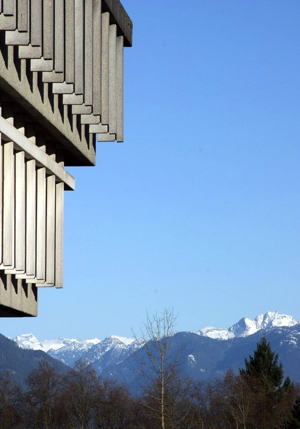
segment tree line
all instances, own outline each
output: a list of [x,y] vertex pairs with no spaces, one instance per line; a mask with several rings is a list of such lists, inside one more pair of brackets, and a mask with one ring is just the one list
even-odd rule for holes
[[[123,386],[111,381],[101,380],[87,363],[79,361],[74,368],[64,374],[59,373],[46,361],[41,361],[38,367],[29,374],[25,386],[21,388],[13,380],[13,375],[7,372],[0,375],[0,429],[65,429],[97,429],[261,429],[300,429],[300,390],[288,377],[284,378],[283,368],[267,340],[263,338],[258,344],[254,354],[245,360],[245,366],[236,375],[229,371],[223,379],[215,380],[209,384],[197,383],[181,378],[175,365],[160,361],[165,365],[159,367],[156,376],[147,385],[139,397],[134,396]],[[165,351],[165,345],[160,349]]]

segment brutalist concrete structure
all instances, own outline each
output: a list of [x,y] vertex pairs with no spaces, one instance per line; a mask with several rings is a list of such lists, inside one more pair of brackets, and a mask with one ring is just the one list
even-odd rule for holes
[[65,170],[65,166],[95,165],[96,141],[123,141],[123,48],[132,44],[132,23],[119,0],[0,0],[0,131],[1,135],[0,156],[0,317],[33,316],[37,315],[37,304],[38,288],[48,286],[63,287],[63,230],[64,190],[74,190],[74,178]]

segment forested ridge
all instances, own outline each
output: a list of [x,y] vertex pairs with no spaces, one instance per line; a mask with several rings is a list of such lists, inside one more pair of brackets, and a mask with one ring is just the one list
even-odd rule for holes
[[176,363],[166,359],[167,341],[159,341],[157,355],[149,356],[152,363],[156,366],[153,379],[145,380],[145,387],[140,396],[132,396],[125,387],[110,381],[101,380],[92,368],[83,361],[78,362],[74,368],[65,373],[58,372],[48,361],[41,361],[38,367],[29,374],[25,386],[21,387],[16,384],[11,373],[3,372],[0,377],[0,429],[13,428],[38,428],[57,429],[61,428],[138,429],[281,429],[293,429],[300,428],[300,390],[288,377],[284,377],[284,369],[266,339],[262,338],[253,354],[245,359],[245,364],[236,375],[229,371],[224,378],[205,384],[181,378]]

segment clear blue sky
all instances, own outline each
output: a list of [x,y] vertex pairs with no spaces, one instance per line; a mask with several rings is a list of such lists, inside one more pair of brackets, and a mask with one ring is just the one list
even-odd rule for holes
[[126,51],[126,140],[124,144],[106,143],[97,145],[97,167],[71,168],[77,179],[77,191],[66,193],[65,236],[65,288],[61,290],[49,289],[40,291],[39,316],[35,319],[1,319],[2,333],[12,336],[31,331],[42,338],[107,336],[112,334],[131,335],[132,329],[139,331],[146,314],[172,307],[177,315],[177,330],[194,330],[207,325],[227,327],[244,315],[252,317],[268,310],[279,310],[300,319],[300,83],[300,0],[160,0],[124,0],[124,5],[134,22],[134,47]]

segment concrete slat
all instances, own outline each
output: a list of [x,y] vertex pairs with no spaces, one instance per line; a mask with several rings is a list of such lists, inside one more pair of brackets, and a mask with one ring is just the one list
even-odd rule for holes
[[14,250],[14,200],[15,202],[14,194],[15,190],[14,185],[14,147],[13,142],[8,142],[3,144],[3,232],[2,230],[3,238],[3,256],[2,260],[3,266],[10,268],[14,268],[14,260],[13,256]]
[[46,168],[39,168],[37,171],[37,225],[36,248],[36,279],[45,283],[46,277],[46,217]]
[[84,5],[82,0],[75,0],[75,94],[78,95],[84,94]]
[[62,183],[56,183],[56,204],[55,211],[56,209],[55,222],[56,222],[55,229],[55,286],[60,289],[63,285],[63,242],[64,220],[64,189]]
[[0,132],[2,133],[2,137],[4,136],[8,139],[14,142],[17,147],[25,152],[27,157],[30,157],[31,159],[35,159],[38,165],[46,168],[48,174],[54,174],[60,181],[64,182],[67,189],[74,189],[75,185],[74,179],[65,169],[60,166],[44,152],[38,147],[34,145],[21,133],[10,124],[4,118],[0,117]]
[[11,16],[16,14],[16,0],[3,0],[3,14],[7,16]]
[[109,127],[109,134],[115,134],[116,132],[117,124],[116,107],[117,109],[116,90],[116,46],[117,30],[117,26],[114,24],[109,26],[109,107],[108,105],[109,113],[109,121],[108,119]]
[[42,28],[43,34],[43,58],[46,60],[53,60],[54,56],[54,0],[43,0],[43,24]]
[[47,177],[47,206],[46,229],[46,284],[50,285],[54,285],[55,281],[55,176],[51,175]]
[[120,35],[117,39],[116,58],[116,98],[117,102],[116,111],[116,117],[117,121],[116,128],[117,142],[123,142],[124,138],[124,110],[123,106],[124,100],[124,92],[123,85],[124,87],[123,76],[123,65],[124,57],[123,59],[124,51],[124,37]]
[[42,43],[42,21],[43,23],[42,17],[43,15],[42,0],[31,0],[31,30],[30,28],[31,34],[31,45],[34,47],[41,47]]
[[105,12],[106,13],[102,13],[101,28],[102,32],[101,43],[101,53],[102,51],[101,60],[101,117],[101,121],[104,125],[109,123],[109,112],[108,108],[109,102],[109,18],[109,13]]
[[75,30],[75,17],[74,0],[65,0],[65,73],[66,83],[70,83],[74,84],[75,78],[75,40],[74,36]]
[[36,273],[36,161],[34,159],[26,161],[26,276],[30,276],[35,277]]
[[16,271],[25,272],[26,238],[26,227],[25,223],[26,217],[26,180],[25,159],[25,155],[24,151],[20,151],[15,154],[15,267]]
[[27,32],[27,34],[30,30],[29,25],[29,0],[18,0],[18,14],[17,18],[18,20],[17,24],[19,33],[20,32]]
[[93,113],[97,115],[101,115],[101,53],[101,36],[102,32],[101,27],[102,22],[101,15],[101,0],[93,0]]

